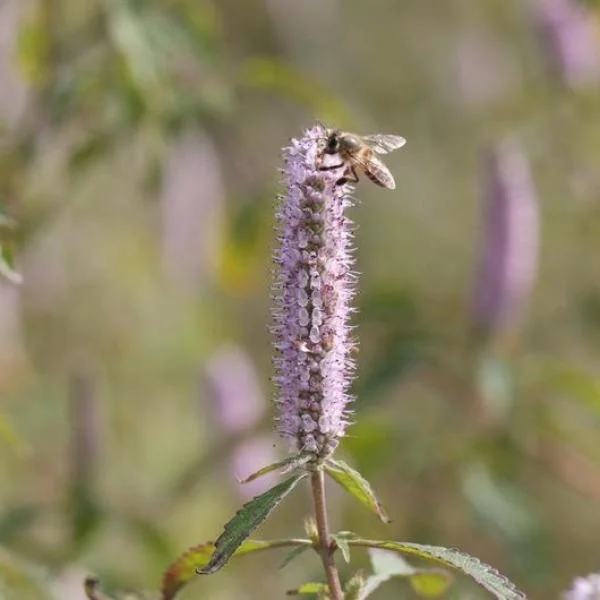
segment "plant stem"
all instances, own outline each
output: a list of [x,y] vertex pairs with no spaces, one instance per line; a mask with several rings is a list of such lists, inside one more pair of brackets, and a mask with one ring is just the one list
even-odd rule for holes
[[324,474],[321,469],[317,469],[312,475],[311,480],[312,489],[315,508],[315,515],[320,547],[320,554],[325,571],[329,588],[331,600],[343,600],[343,593],[338,572],[334,559],[334,555],[335,547],[330,538],[326,505],[324,478]]

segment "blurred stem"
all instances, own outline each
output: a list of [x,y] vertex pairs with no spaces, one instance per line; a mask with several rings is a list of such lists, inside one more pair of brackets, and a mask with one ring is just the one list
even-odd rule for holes
[[331,600],[343,600],[343,593],[336,565],[334,559],[335,545],[329,534],[329,530],[326,503],[324,479],[324,473],[322,469],[318,469],[312,474],[311,481],[313,496],[315,507],[315,515],[320,549],[320,553],[323,565],[326,574]]

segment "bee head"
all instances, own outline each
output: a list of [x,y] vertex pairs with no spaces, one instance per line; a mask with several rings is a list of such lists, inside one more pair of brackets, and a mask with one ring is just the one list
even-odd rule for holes
[[325,148],[325,152],[329,154],[334,154],[338,153],[340,148],[340,144],[341,132],[336,129],[329,131],[327,136]]

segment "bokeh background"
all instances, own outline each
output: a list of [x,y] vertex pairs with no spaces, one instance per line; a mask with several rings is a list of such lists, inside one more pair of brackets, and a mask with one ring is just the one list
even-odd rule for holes
[[[600,278],[600,170],[600,4],[571,0],[5,0],[0,5],[0,189],[3,260],[0,287],[0,545],[5,584],[23,563],[44,570],[60,599],[81,600],[81,578],[90,571],[120,589],[157,590],[163,569],[187,547],[214,538],[244,500],[270,482],[243,489],[235,480],[288,450],[272,431],[269,305],[275,195],[280,191],[280,149],[317,119],[352,131],[400,133],[409,144],[386,160],[398,183],[393,193],[361,180],[351,217],[356,221],[357,267],[361,274],[356,323],[360,345],[355,422],[338,453],[372,481],[394,522],[386,527],[337,489],[329,490],[333,526],[374,537],[459,547],[504,571],[533,598],[559,598],[574,576],[600,569]],[[306,555],[277,572],[282,556],[274,553],[239,559],[217,575],[197,579],[182,598],[277,598],[304,581],[322,577],[317,557]],[[300,490],[259,530],[258,537],[299,535],[310,505],[308,492]],[[448,598],[485,598],[485,594],[459,577]],[[377,598],[414,598],[406,584],[392,583]],[[367,568],[367,557],[356,552],[352,566]]]

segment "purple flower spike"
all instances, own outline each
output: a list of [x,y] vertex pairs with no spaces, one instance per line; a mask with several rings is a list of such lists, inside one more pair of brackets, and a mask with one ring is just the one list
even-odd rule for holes
[[355,344],[350,336],[349,318],[354,290],[355,276],[352,271],[351,222],[344,214],[345,209],[352,205],[350,184],[336,185],[344,169],[320,170],[316,167],[317,156],[323,146],[326,130],[320,125],[307,131],[301,139],[291,141],[291,145],[284,150],[286,191],[281,198],[277,214],[279,246],[274,257],[277,268],[273,288],[275,301],[273,334],[276,354],[275,360],[279,430],[293,450],[323,458],[332,453],[344,433],[349,417],[348,405],[352,399],[348,392],[354,370],[354,363],[349,355]]
[[600,79],[600,46],[593,17],[581,3],[575,0],[538,0],[538,18],[542,32],[545,37],[550,55],[561,77],[567,84],[576,88],[590,84],[598,83]]
[[[267,403],[260,386],[257,374],[250,358],[245,351],[236,346],[229,346],[218,351],[205,366],[205,378],[209,398],[212,402],[214,425],[217,430],[231,436],[240,436],[240,440],[233,449],[229,457],[229,467],[236,479],[242,479],[266,465],[276,462],[278,458],[270,437],[261,433],[250,435],[260,423],[266,411]],[[269,473],[259,479],[243,485],[236,486],[236,490],[244,500],[248,500],[277,482],[276,473]]]
[[233,435],[242,433],[254,427],[260,422],[266,411],[267,403],[262,391],[253,365],[250,359],[244,351],[236,346],[229,346],[222,349],[213,356],[206,366],[205,373],[206,383],[215,413],[215,420],[219,427],[229,434]]
[[594,573],[596,574],[591,574],[586,577],[579,577],[575,579],[570,590],[563,594],[563,600],[600,600],[600,573]]
[[478,326],[491,335],[517,327],[522,317],[536,277],[539,240],[539,219],[537,199],[526,158],[513,142],[505,141],[493,150],[488,158],[486,167],[487,203],[484,228],[484,253],[475,284],[474,318]]

